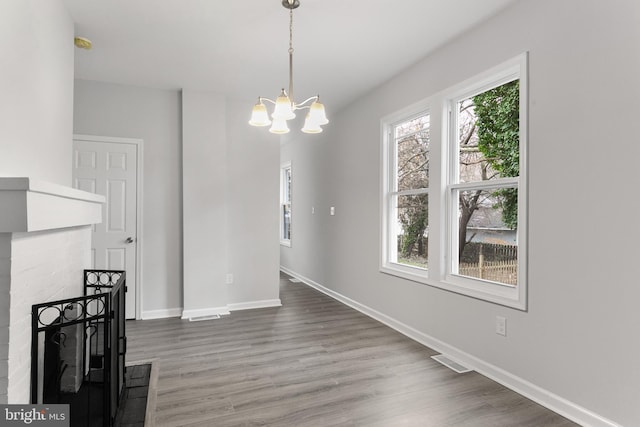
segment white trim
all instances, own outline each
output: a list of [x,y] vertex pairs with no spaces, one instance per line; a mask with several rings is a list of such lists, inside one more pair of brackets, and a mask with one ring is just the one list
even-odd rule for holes
[[[528,52],[524,52],[508,60],[489,69],[475,75],[441,92],[443,94],[447,94],[446,98],[455,102],[471,97],[507,83],[519,79],[524,82],[523,88],[528,84],[526,80],[523,80],[522,75],[526,75],[528,71],[527,65],[528,59]],[[523,101],[521,96],[521,107]]]
[[356,310],[386,325],[421,344],[430,348],[440,353],[449,355],[453,359],[488,378],[561,415],[581,425],[595,427],[622,427],[622,426],[581,406],[532,383],[438,339],[424,333],[385,314],[349,298],[291,270],[281,266],[281,271],[299,280],[303,283]]
[[230,304],[224,307],[208,308],[203,309],[185,310],[182,308],[177,308],[153,310],[144,311],[140,319],[147,320],[176,317],[180,317],[183,319],[192,319],[197,317],[214,316],[228,315],[233,311],[264,308],[282,307],[281,299],[272,299],[270,300],[261,300]]
[[142,312],[139,320],[147,320],[167,318],[178,317],[182,316],[183,308],[172,308],[170,309],[148,310]]
[[[396,164],[397,160],[396,139],[393,133],[395,126],[425,116],[429,116],[429,130],[431,131],[432,116],[431,109],[432,98],[427,98],[386,116],[381,119],[380,187],[380,201],[381,223],[379,229],[380,236],[379,261],[379,271],[427,284],[429,273],[428,267],[422,268],[390,261],[397,258],[397,244],[390,242],[391,234],[396,235],[397,220],[392,213],[398,197],[405,196],[421,195],[426,194],[431,199],[431,191],[429,187],[399,191],[397,189],[397,177]],[[431,154],[431,146],[428,150]]]
[[73,134],[73,140],[110,143],[132,144],[136,146],[137,152],[136,161],[136,169],[137,173],[136,178],[136,187],[137,191],[136,200],[136,280],[135,298],[136,300],[135,317],[138,320],[142,319],[143,306],[142,302],[144,297],[143,290],[143,276],[142,272],[143,262],[143,207],[143,164],[144,166],[143,157],[144,139],[99,136],[82,134]]
[[283,306],[280,299],[273,299],[271,300],[264,300],[254,301],[239,303],[228,304],[229,311],[234,311],[264,308],[279,307]]
[[181,319],[185,320],[192,319],[200,317],[209,316],[216,316],[229,315],[230,313],[228,306],[222,307],[216,307],[200,309],[182,310],[182,314]]

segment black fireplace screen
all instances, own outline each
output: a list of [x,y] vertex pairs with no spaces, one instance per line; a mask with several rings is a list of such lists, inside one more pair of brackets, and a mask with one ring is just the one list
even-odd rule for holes
[[32,305],[31,395],[31,404],[70,404],[71,426],[113,426],[124,385],[126,343],[125,326],[125,272],[113,270],[84,270],[84,296]]

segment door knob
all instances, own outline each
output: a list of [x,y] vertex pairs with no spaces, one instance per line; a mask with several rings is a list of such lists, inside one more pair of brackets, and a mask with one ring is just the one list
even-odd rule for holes
[[125,241],[125,243],[130,244],[134,242],[134,239],[132,237],[128,237]]

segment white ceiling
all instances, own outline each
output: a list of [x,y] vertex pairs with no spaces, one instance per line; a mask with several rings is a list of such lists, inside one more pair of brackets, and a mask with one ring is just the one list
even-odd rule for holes
[[[76,49],[76,78],[162,88],[184,88],[214,91],[232,97],[250,100],[259,95],[275,98],[282,87],[288,87],[288,60],[289,14],[279,0],[63,0],[75,24],[76,35],[92,39],[93,50]],[[335,111],[425,56],[431,51],[516,0],[300,0],[301,6],[294,11],[294,95],[297,102],[319,93],[327,107]]]

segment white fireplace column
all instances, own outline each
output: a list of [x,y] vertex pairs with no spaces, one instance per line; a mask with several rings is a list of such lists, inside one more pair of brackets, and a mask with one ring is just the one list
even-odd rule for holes
[[102,207],[105,197],[67,187],[25,178],[0,178],[0,403],[30,403],[31,307],[34,304],[83,295],[82,271],[91,267],[92,258],[91,245],[91,225],[102,221]]

